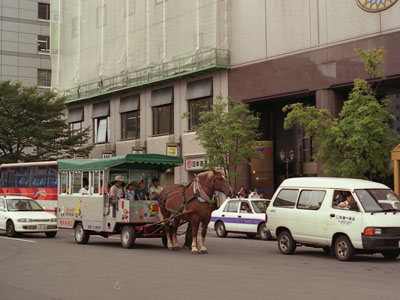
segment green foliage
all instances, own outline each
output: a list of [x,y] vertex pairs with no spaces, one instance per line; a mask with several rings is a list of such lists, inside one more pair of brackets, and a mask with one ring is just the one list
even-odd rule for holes
[[85,145],[88,139],[89,128],[88,129],[71,134],[67,122],[62,118],[65,107],[65,99],[62,97],[57,97],[55,93],[51,91],[46,91],[42,93],[35,87],[23,87],[20,82],[13,83],[9,81],[2,81],[0,85],[0,162],[36,161],[67,157],[72,157],[75,155],[87,155],[93,147]]
[[[228,178],[231,184],[233,179],[236,186],[236,178],[241,175],[237,171],[238,166],[249,162],[250,157],[260,158],[260,154],[255,151],[257,143],[256,141],[260,135],[258,132],[259,121],[259,117],[252,114],[247,104],[239,103],[230,97],[227,97],[227,101],[223,101],[222,97],[218,97],[217,102],[213,105],[211,110],[200,114],[200,125],[195,126],[196,138],[204,149],[206,153],[205,157],[208,162],[207,167],[212,169],[215,168],[221,168],[227,178]],[[183,116],[188,118],[188,113]]]
[[[319,110],[314,107],[305,107],[299,103],[283,107],[285,111],[289,111],[284,123],[284,129],[290,129],[298,123],[303,126],[307,134],[314,138],[314,144],[318,150],[314,158],[323,162],[324,172],[335,176],[372,179],[386,176],[390,173],[387,166],[390,161],[390,151],[393,147],[397,138],[395,132],[389,127],[389,121],[395,118],[389,113],[389,101],[385,99],[378,101],[375,96],[375,92],[368,81],[360,79],[354,79],[354,86],[337,119],[332,117],[327,110]],[[371,78],[382,75],[383,71],[380,67],[384,54],[384,49],[379,48],[372,50],[356,50],[360,55]]]

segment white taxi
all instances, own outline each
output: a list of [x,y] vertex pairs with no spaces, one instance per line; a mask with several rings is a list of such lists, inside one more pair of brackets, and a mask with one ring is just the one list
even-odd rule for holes
[[20,233],[44,233],[48,238],[52,238],[56,236],[58,228],[57,223],[57,219],[54,215],[46,211],[34,200],[30,198],[21,196],[0,196],[0,230],[6,231],[6,235],[9,237],[13,237]]
[[218,237],[226,237],[229,232],[236,233],[242,233],[247,234],[248,237],[254,237],[258,234],[263,241],[271,238],[271,236],[265,225],[265,212],[270,200],[257,198],[235,198],[231,199],[229,198],[223,202],[219,209],[213,211],[211,220],[209,224],[209,228],[214,228]]

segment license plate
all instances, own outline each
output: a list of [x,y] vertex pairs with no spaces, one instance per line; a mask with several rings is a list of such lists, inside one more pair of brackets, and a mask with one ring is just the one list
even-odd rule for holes
[[39,230],[46,230],[47,229],[47,225],[45,225],[41,224],[43,225],[38,225],[37,228]]

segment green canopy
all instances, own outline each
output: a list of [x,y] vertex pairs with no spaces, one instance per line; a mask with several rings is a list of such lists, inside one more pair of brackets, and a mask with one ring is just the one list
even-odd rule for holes
[[57,160],[59,171],[73,171],[106,170],[115,167],[119,169],[139,169],[158,170],[163,172],[170,168],[178,166],[183,164],[183,161],[181,157],[175,157],[157,154],[127,154],[125,155],[102,159],[61,159]]

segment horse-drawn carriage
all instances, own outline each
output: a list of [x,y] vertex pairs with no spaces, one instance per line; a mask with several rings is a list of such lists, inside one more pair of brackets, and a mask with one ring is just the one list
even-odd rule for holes
[[[196,179],[187,186],[175,185],[165,186],[158,200],[138,200],[120,199],[114,202],[110,200],[108,188],[110,182],[117,176],[124,178],[124,182],[136,182],[143,181],[147,187],[153,177],[159,177],[162,184],[164,177],[164,173],[167,169],[182,165],[182,158],[153,154],[127,154],[127,155],[104,159],[58,159],[58,198],[57,211],[59,228],[75,228],[75,241],[80,244],[86,244],[91,235],[99,235],[106,238],[114,234],[121,234],[121,245],[126,248],[131,248],[134,244],[136,238],[162,238],[164,246],[173,249],[177,248],[176,230],[186,220],[191,220],[193,237],[192,250],[197,252],[197,232],[199,223],[203,222],[202,241],[202,247],[199,253],[206,253],[204,242],[206,230],[214,203],[213,195],[219,190],[227,194],[230,190],[229,185],[219,171],[209,171],[201,173]],[[86,194],[80,193],[84,185],[88,185]]]

